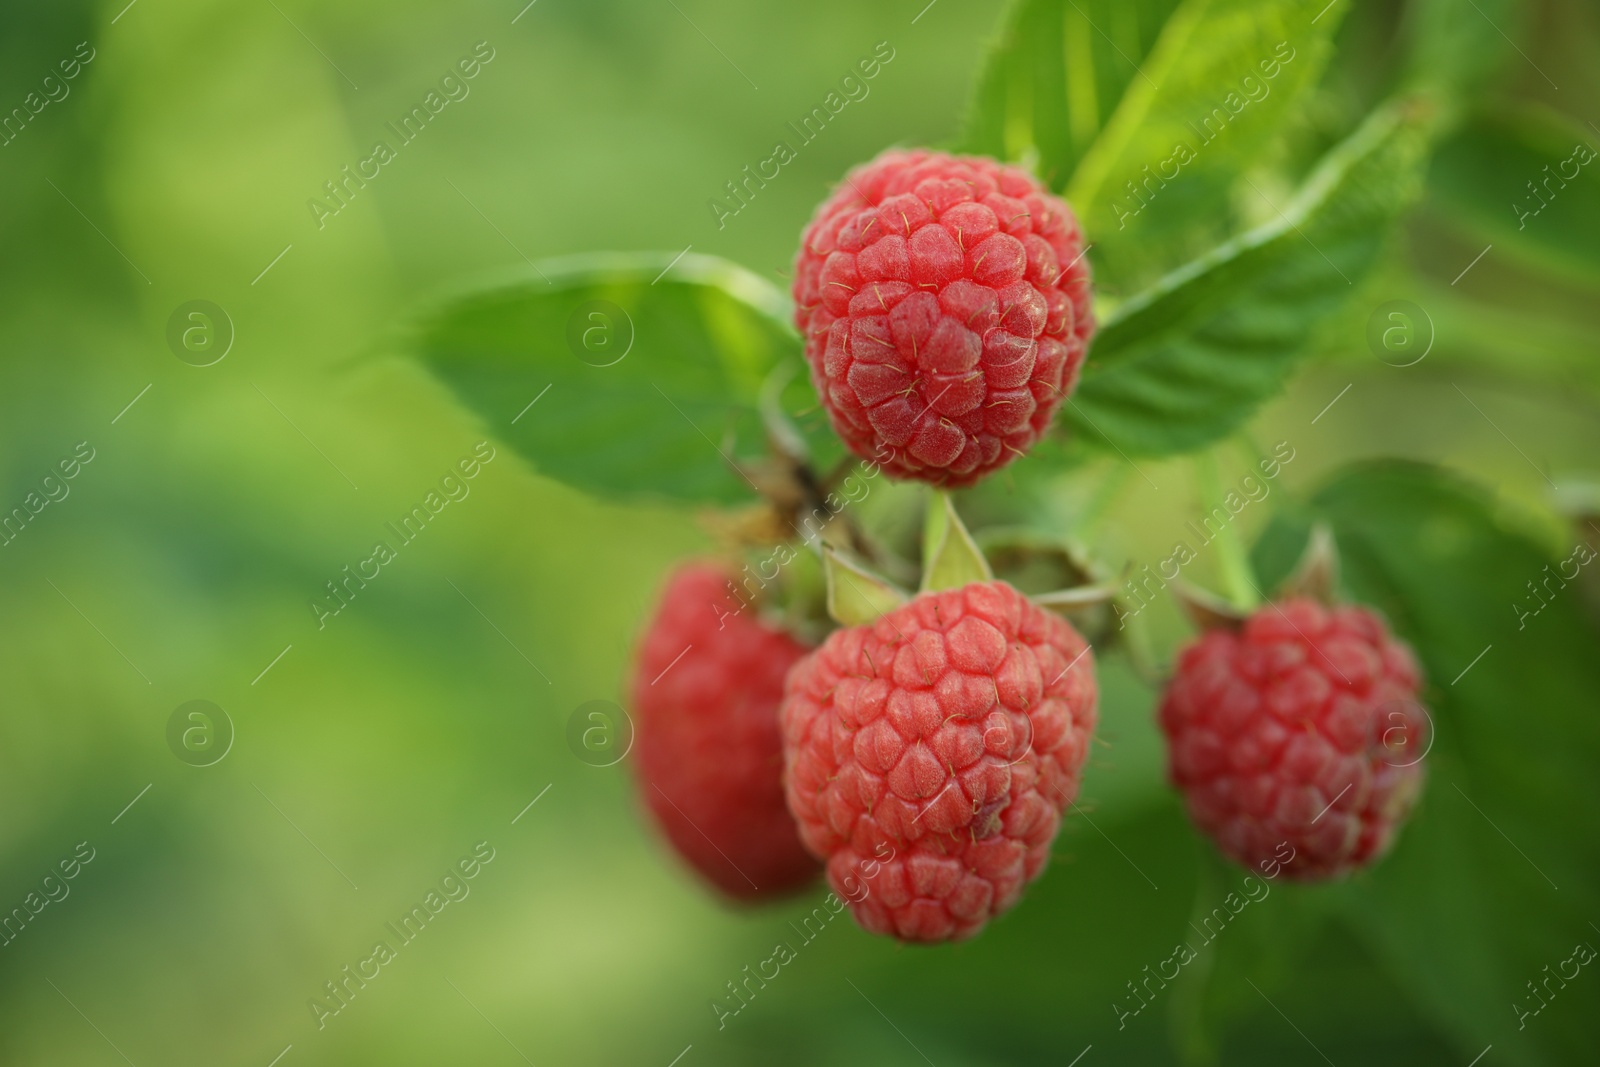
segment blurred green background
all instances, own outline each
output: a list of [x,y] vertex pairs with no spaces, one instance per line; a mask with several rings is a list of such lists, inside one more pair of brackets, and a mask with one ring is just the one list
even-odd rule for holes
[[[0,108],[29,108],[0,153],[1,508],[20,507],[83,441],[94,458],[0,550],[0,908],[19,907],[82,841],[95,857],[0,950],[0,1062],[7,1064],[656,1064],[916,1064],[1113,1063],[1469,1063],[1593,1063],[1600,976],[1587,969],[1524,1031],[1510,1006],[1582,939],[1600,945],[1596,820],[1593,575],[1521,632],[1508,598],[1577,542],[1554,499],[1598,477],[1596,170],[1540,218],[1543,245],[1522,239],[1507,208],[1525,177],[1491,135],[1498,120],[1521,136],[1547,118],[1600,144],[1600,12],[1589,2],[1362,4],[1347,18],[1318,104],[1333,124],[1377,71],[1460,32],[1482,51],[1468,105],[1484,128],[1446,144],[1382,271],[1328,330],[1322,358],[1255,418],[1248,439],[1297,447],[1268,501],[1246,514],[1263,574],[1281,574],[1307,510],[1346,507],[1373,518],[1353,579],[1435,597],[1439,618],[1396,620],[1412,639],[1460,628],[1425,648],[1441,735],[1423,808],[1383,867],[1330,890],[1277,889],[1160,1008],[1119,1026],[1111,1003],[1240,877],[1212,861],[1165,785],[1150,692],[1119,657],[1105,659],[1102,736],[1079,801],[1092,818],[1068,818],[1051,868],[1016,910],[969,944],[911,950],[836,922],[723,1031],[707,1004],[820,899],[734,912],[704,893],[643,824],[625,764],[595,769],[568,750],[566,718],[583,700],[619,698],[633,638],[668,564],[711,543],[687,508],[608,505],[545,479],[504,446],[457,501],[323,629],[307,607],[481,440],[495,440],[405,353],[407,323],[443,291],[550,256],[612,248],[721,254],[784,286],[799,227],[835,179],[887,145],[951,141],[1001,10],[961,0],[740,5],[702,0],[386,1],[0,4]],[[984,505],[1078,533],[1110,567],[1157,562],[1202,501],[1191,460],[1140,460],[1138,475],[1116,454],[1084,459],[1057,481],[1005,480]],[[706,202],[883,40],[896,58],[749,206],[719,229]],[[320,1029],[308,1003],[481,841],[496,857],[417,939]],[[494,59],[322,229],[307,204],[483,41]],[[1314,497],[1331,471],[1372,456],[1424,460],[1463,474],[1500,525],[1489,535],[1408,486]],[[1367,318],[1395,298],[1423,306],[1438,334],[1425,361],[1397,369],[1367,348]],[[201,298],[225,308],[236,335],[225,359],[203,368],[178,360],[166,341],[175,308]],[[168,718],[195,698],[223,707],[237,736],[214,766],[187,766],[167,747]],[[93,58],[35,115],[26,102],[83,42]],[[1145,636],[1160,661],[1185,631],[1165,602]],[[1254,456],[1230,445],[1215,453],[1226,485]],[[1471,745],[1450,741],[1452,717],[1494,725]],[[1119,478],[1102,516],[1079,529],[1086,500]],[[1484,642],[1496,646],[1460,686],[1446,684]]]

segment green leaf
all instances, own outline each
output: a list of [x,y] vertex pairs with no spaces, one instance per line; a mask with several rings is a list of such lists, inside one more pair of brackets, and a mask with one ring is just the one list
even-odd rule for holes
[[1440,146],[1428,177],[1433,209],[1448,223],[1474,231],[1501,252],[1553,273],[1592,284],[1600,282],[1600,152],[1600,136],[1545,109],[1526,107],[1477,115],[1458,134]]
[[1417,652],[1426,671],[1434,739],[1422,803],[1389,857],[1345,887],[1349,915],[1418,1004],[1455,1037],[1465,1062],[1491,1042],[1511,1063],[1573,1063],[1591,1060],[1598,1025],[1579,997],[1593,997],[1593,985],[1565,990],[1522,1029],[1511,1005],[1531,1001],[1525,982],[1538,982],[1582,940],[1600,946],[1600,932],[1589,925],[1600,911],[1600,789],[1592,769],[1600,762],[1600,718],[1593,713],[1594,694],[1600,691],[1600,632],[1585,611],[1581,582],[1562,579],[1600,566],[1600,559],[1581,564],[1577,533],[1554,554],[1527,533],[1485,491],[1445,471],[1419,464],[1383,461],[1349,468],[1316,494],[1303,515],[1279,516],[1256,547],[1256,564],[1265,579],[1275,580],[1293,565],[1314,519],[1329,522],[1341,547],[1343,584],[1355,600],[1376,605]]
[[1413,42],[1406,73],[1409,85],[1433,87],[1447,94],[1465,94],[1479,89],[1512,54],[1513,44],[1506,34],[1520,36],[1521,5],[1512,0],[1473,0],[1470,10],[1456,0],[1414,0],[1409,9],[1405,34]]
[[[749,499],[754,488],[730,466],[739,448],[755,450],[764,436],[758,405],[763,380],[783,361],[803,366],[799,339],[790,326],[787,300],[773,285],[731,263],[700,255],[608,254],[546,262],[511,280],[451,298],[423,318],[415,342],[422,359],[492,431],[548,476],[601,496],[659,497],[694,503],[730,503]],[[812,408],[800,421],[812,441],[830,437],[802,372],[783,394],[787,412]]]
[[1235,187],[1243,171],[1271,147],[1308,88],[1315,84],[1331,51],[1330,39],[1348,5],[1323,8],[1303,0],[1184,0],[1167,22],[1140,73],[1129,82],[1123,100],[1069,181],[1067,195],[1097,246],[1096,271],[1112,285],[1143,281],[1207,248],[1229,233]]
[[1355,284],[1378,258],[1389,226],[1417,189],[1431,111],[1419,101],[1396,101],[1374,112],[1350,137],[1330,151],[1270,221],[1223,244],[1120,306],[1101,327],[1077,393],[1071,398],[1065,415],[1080,431],[1129,453],[1162,454],[1196,449],[1228,434],[1279,388],[1314,341],[1314,327],[1355,292]]
[[[1197,891],[1190,922],[1181,933],[1199,957],[1183,969],[1176,981],[1171,1009],[1175,1041],[1185,1064],[1250,1062],[1227,1036],[1260,1029],[1250,1021],[1273,1010],[1264,997],[1279,1001],[1307,971],[1313,958],[1323,968],[1335,967],[1324,944],[1330,911],[1324,890],[1267,877],[1262,867],[1240,867],[1222,858],[1212,847],[1203,847]],[[1323,1011],[1320,1019],[1295,1010],[1296,1026],[1326,1026],[1337,1013]],[[1383,981],[1368,962],[1359,980],[1369,986]],[[1236,914],[1226,905],[1229,896],[1241,911]],[[1356,960],[1346,959],[1342,970],[1360,965]],[[1275,1063],[1282,1060],[1263,1056],[1264,1062]]]
[[923,573],[921,592],[959,588],[970,583],[992,581],[994,576],[986,559],[956,512],[953,500],[947,492],[937,491],[930,494],[924,532]]
[[958,149],[1009,161],[1031,163],[1049,187],[1059,192],[1114,111],[1177,0],[1019,0],[1011,6],[1002,31],[981,72]]

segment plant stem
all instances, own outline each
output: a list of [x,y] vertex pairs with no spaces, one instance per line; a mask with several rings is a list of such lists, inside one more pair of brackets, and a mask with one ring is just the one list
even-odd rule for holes
[[[1231,520],[1223,525],[1215,538],[1225,595],[1234,606],[1246,611],[1253,610],[1260,601],[1248,555],[1237,527]],[[1205,452],[1195,457],[1197,477],[1203,505],[1213,502],[1212,506],[1222,506],[1226,512],[1217,464],[1211,452]]]

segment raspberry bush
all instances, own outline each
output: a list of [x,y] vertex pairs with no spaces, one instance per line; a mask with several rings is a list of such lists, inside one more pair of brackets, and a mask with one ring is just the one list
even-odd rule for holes
[[[1557,810],[1598,834],[1562,752],[1548,754],[1551,786],[1519,765],[1531,746],[1509,727],[1504,703],[1524,700],[1531,732],[1561,714],[1574,751],[1599,753],[1568,712],[1584,630],[1562,592],[1589,556],[1574,547],[1556,561],[1524,531],[1558,524],[1506,520],[1504,502],[1441,468],[1395,461],[1341,466],[1326,437],[1304,444],[1332,472],[1316,487],[1256,452],[1252,421],[1312,357],[1337,347],[1397,372],[1423,318],[1361,301],[1399,276],[1387,240],[1427,182],[1437,214],[1466,230],[1499,213],[1472,246],[1519,242],[1518,263],[1537,258],[1541,239],[1504,224],[1503,161],[1587,160],[1582,148],[1510,136],[1503,116],[1476,116],[1465,86],[1483,71],[1444,4],[1403,4],[1411,51],[1380,79],[1357,76],[1336,34],[1349,5],[1190,3],[1139,11],[1016,0],[949,151],[907,146],[830,162],[812,178],[843,176],[761,261],[783,282],[705,254],[597,255],[542,264],[541,274],[447,303],[424,326],[424,349],[441,376],[546,475],[600,496],[694,511],[724,560],[674,577],[630,667],[642,800],[677,851],[725,896],[754,901],[804,884],[818,869],[865,932],[919,944],[960,940],[1008,923],[1061,957],[1041,963],[1064,989],[1095,981],[1147,922],[1165,937],[1240,910],[1222,875],[1304,882],[1346,880],[1333,894],[1283,884],[1274,919],[1253,911],[1173,1004],[1184,1062],[1221,1062],[1226,1014],[1282,980],[1277,951],[1317,960],[1325,921],[1348,924],[1380,960],[1349,964],[1381,988],[1417,989],[1465,1057],[1506,1037],[1476,1020],[1504,1008],[1483,962],[1510,958],[1537,974],[1527,946],[1549,932],[1512,914],[1542,867],[1507,875],[1482,832],[1509,811],[1518,841],[1548,835]],[[1357,402],[1315,379],[1269,420],[1320,435]],[[1019,973],[997,963],[948,998],[976,1019],[1009,1018]],[[1348,551],[1345,573],[1293,566],[1325,527]],[[1437,913],[1430,897],[1458,868],[1495,891]],[[1135,1016],[1174,978],[1139,961],[1123,1002]],[[1443,972],[1432,955],[1468,927],[1482,942]],[[1443,295],[1465,276],[1465,258],[1414,288]],[[742,1013],[770,973],[727,984]],[[1088,763],[1103,694],[1108,758]],[[774,151],[784,178],[798,174],[815,159]],[[1568,177],[1555,204],[1587,204],[1585,186]],[[545,388],[556,390],[542,419],[517,414]],[[1559,686],[1533,669],[1563,647]],[[737,212],[743,226],[780,201],[766,195]],[[1512,637],[1561,616],[1570,633]],[[1180,604],[1205,623],[1198,638],[1182,627]],[[1183,883],[1197,885],[1194,904],[1167,905]],[[1107,820],[1076,838],[1103,795]]]

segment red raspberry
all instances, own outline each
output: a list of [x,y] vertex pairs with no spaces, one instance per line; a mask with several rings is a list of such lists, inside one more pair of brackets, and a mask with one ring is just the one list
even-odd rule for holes
[[804,230],[794,286],[797,325],[804,336],[814,384],[837,433],[858,456],[881,463],[892,475],[952,487],[968,486],[1028,450],[1045,431],[1062,399],[1073,389],[1093,329],[1088,263],[1081,257],[1083,236],[1072,210],[1024,171],[988,159],[891,150],[849,174]]
[[1169,743],[1169,774],[1186,799],[1191,818],[1237,863],[1266,870],[1276,859],[1291,878],[1316,879],[1339,876],[1376,859],[1388,846],[1419,792],[1423,772],[1419,758],[1427,728],[1427,712],[1415,699],[1422,680],[1413,654],[1372,612],[1351,605],[1329,610],[1311,600],[1297,599],[1255,611],[1238,633],[1215,629],[1184,648],[1158,714]]
[[633,685],[638,772],[645,803],[678,853],[705,878],[733,898],[751,901],[779,896],[803,886],[814,877],[818,865],[803,848],[785,804],[781,782],[782,754],[777,712],[786,671],[809,650],[786,633],[763,624],[729,594],[729,576],[717,564],[697,563],[681,567],[668,581],[657,614],[642,637]]
[[825,861],[829,883],[866,930],[910,941],[937,941],[971,936],[1017,901],[1025,884],[1043,872],[1063,811],[1075,796],[1096,719],[1096,686],[1088,646],[1068,623],[1040,608],[1004,582],[986,582],[922,596],[867,625],[840,629],[790,671],[780,712],[784,736],[786,792],[806,846]]

